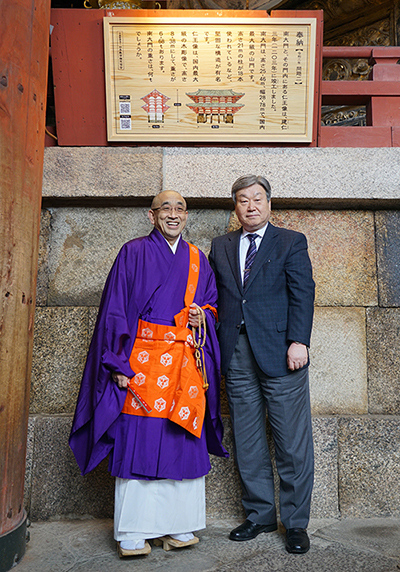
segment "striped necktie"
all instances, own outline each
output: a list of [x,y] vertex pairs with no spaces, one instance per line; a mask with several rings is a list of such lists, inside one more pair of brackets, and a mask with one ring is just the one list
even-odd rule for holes
[[244,275],[243,280],[243,288],[245,288],[250,274],[251,268],[257,253],[256,240],[257,234],[248,234],[247,237],[249,239],[250,243],[246,256],[245,263]]

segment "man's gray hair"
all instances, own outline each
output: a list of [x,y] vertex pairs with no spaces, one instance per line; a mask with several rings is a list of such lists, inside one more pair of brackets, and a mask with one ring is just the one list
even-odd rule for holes
[[235,205],[236,205],[236,193],[241,190],[250,186],[257,184],[264,188],[266,193],[268,202],[270,201],[271,197],[271,187],[269,183],[265,178],[261,176],[251,175],[246,175],[237,179],[234,183],[232,187],[232,198]]

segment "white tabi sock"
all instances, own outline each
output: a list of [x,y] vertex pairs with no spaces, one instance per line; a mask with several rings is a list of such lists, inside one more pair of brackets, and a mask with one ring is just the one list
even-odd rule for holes
[[122,540],[124,541],[120,541],[120,547],[125,550],[139,550],[144,548],[145,544],[145,540]]
[[184,533],[182,534],[170,534],[170,536],[174,539],[182,542],[186,542],[193,539],[194,537],[193,533]]

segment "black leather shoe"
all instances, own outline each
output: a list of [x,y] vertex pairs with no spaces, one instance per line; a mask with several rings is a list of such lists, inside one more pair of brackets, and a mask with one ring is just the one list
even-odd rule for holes
[[308,535],[305,529],[298,528],[286,529],[286,550],[290,553],[299,554],[308,552],[310,547],[310,543]]
[[229,536],[229,539],[235,541],[246,541],[254,538],[263,532],[271,532],[277,530],[277,523],[267,525],[257,524],[247,520],[236,528],[232,530]]

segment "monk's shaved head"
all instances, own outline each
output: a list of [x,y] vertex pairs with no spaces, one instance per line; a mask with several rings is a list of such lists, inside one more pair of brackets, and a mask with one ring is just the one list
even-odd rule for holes
[[158,208],[164,204],[168,204],[181,205],[186,209],[187,208],[185,199],[177,192],[172,190],[165,190],[154,197],[151,205],[151,209]]
[[178,192],[170,190],[166,190],[155,196],[148,214],[150,220],[155,227],[172,246],[179,237],[185,227],[188,216],[186,201]]

